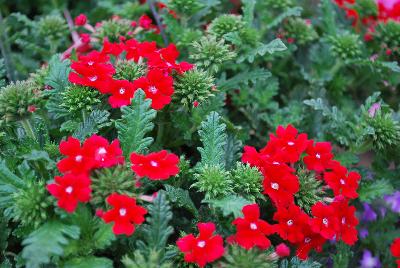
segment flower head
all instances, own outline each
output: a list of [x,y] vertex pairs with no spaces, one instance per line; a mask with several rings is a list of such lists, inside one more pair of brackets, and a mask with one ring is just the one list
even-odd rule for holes
[[67,156],[67,157],[60,160],[57,164],[58,169],[62,173],[71,172],[75,174],[84,174],[89,172],[94,166],[94,160],[86,150],[82,148],[79,140],[73,137],[68,137],[67,141],[61,141],[59,148],[61,154]]
[[273,219],[278,222],[277,231],[280,236],[284,239],[290,242],[295,243],[302,241],[304,239],[303,228],[306,225],[308,225],[309,219],[308,215],[302,211],[299,207],[294,204],[292,204],[286,208],[287,207],[278,207],[278,211],[274,213]]
[[124,162],[124,158],[122,155],[122,151],[119,144],[119,140],[114,140],[110,145],[108,140],[100,136],[96,135],[93,135],[85,141],[83,146],[84,150],[88,152],[89,156],[90,154],[94,160],[96,168],[104,168],[113,166],[118,164],[122,164]]
[[314,145],[310,144],[306,150],[307,156],[305,156],[303,160],[309,170],[314,170],[318,172],[321,172],[325,170],[329,165],[329,164],[333,157],[333,155],[331,152],[332,148],[330,143],[328,142],[318,142]]
[[132,99],[134,95],[135,89],[133,83],[132,83],[127,80],[114,80],[111,82],[110,89],[110,93],[112,94],[109,98],[109,102],[112,107],[115,108],[125,106],[130,104]]
[[347,168],[344,167],[339,164],[334,164],[331,172],[325,172],[324,178],[326,182],[333,191],[335,195],[343,195],[344,197],[353,199],[358,197],[357,191],[359,181],[361,178],[360,174],[354,171],[348,172]]
[[358,233],[356,227],[359,222],[355,215],[356,210],[354,206],[349,206],[348,201],[343,200],[339,201],[332,202],[332,205],[339,220],[339,230],[337,234],[337,239],[341,238],[345,243],[349,245],[353,245],[358,239],[357,235]]
[[87,23],[87,19],[86,15],[81,13],[82,14],[80,14],[75,18],[74,22],[76,26],[83,26]]
[[314,218],[311,219],[310,224],[311,229],[315,232],[321,234],[324,238],[328,239],[332,239],[339,230],[339,224],[337,212],[333,206],[323,204],[322,202],[315,203],[311,208]]

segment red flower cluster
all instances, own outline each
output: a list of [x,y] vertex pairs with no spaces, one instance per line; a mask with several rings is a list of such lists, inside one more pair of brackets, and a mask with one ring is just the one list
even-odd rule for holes
[[400,268],[400,237],[395,239],[394,240],[390,248],[392,254],[396,259],[397,267]]
[[94,135],[84,141],[82,147],[79,140],[73,137],[68,137],[67,141],[62,141],[59,146],[60,153],[66,157],[60,160],[57,164],[58,170],[65,175],[55,177],[55,183],[47,185],[47,189],[52,195],[58,199],[58,206],[70,213],[75,210],[79,202],[88,202],[90,199],[91,188],[90,187],[91,182],[89,177],[90,171],[96,168],[107,168],[118,164],[122,164],[124,161],[118,140],[114,140],[111,144],[104,138],[100,136]]
[[[190,69],[194,66],[186,62],[176,63],[179,53],[174,44],[170,44],[167,48],[158,49],[155,42],[140,42],[135,39],[131,39],[124,41],[123,39],[118,43],[111,43],[107,40],[105,40],[101,51],[93,51],[86,55],[79,56],[77,61],[73,61],[71,67],[74,71],[69,74],[69,81],[76,84],[92,87],[96,89],[103,94],[110,94],[109,101],[110,105],[115,108],[130,104],[136,90],[141,88],[145,93],[147,98],[152,100],[152,109],[159,110],[171,102],[171,97],[174,93],[172,73],[176,72],[180,74]],[[110,60],[110,55],[116,56],[116,61],[120,60],[123,54],[127,60],[138,62],[147,61],[148,71],[146,76],[138,78],[134,81],[122,80],[114,79],[115,69]]]
[[215,224],[210,222],[208,223],[201,223],[197,224],[199,230],[199,234],[196,238],[192,233],[186,236],[181,238],[177,241],[177,245],[180,250],[184,253],[184,259],[186,262],[198,264],[200,267],[204,267],[208,263],[212,262],[219,258],[223,255],[225,250],[223,246],[223,240],[222,236],[218,235],[214,235],[215,229]]
[[[358,197],[357,190],[359,181],[361,177],[357,172],[350,172],[337,161],[333,160],[332,148],[329,142],[315,142],[308,139],[306,134],[300,134],[293,126],[289,125],[285,128],[279,125],[275,134],[270,134],[270,140],[265,147],[258,152],[254,147],[245,146],[242,161],[258,168],[264,176],[263,184],[264,188],[264,194],[268,195],[277,208],[273,218],[278,223],[273,227],[281,237],[297,246],[297,254],[299,258],[305,259],[311,249],[320,250],[327,239],[341,239],[346,243],[352,246],[357,240],[357,231],[355,227],[358,223],[355,213],[355,208],[348,204],[349,200]],[[335,198],[331,204],[326,204],[319,202],[313,205],[311,209],[311,215],[309,215],[296,205],[294,196],[299,191],[300,183],[295,169],[304,167],[308,168],[306,172],[315,174],[316,180],[323,180],[332,191]]]

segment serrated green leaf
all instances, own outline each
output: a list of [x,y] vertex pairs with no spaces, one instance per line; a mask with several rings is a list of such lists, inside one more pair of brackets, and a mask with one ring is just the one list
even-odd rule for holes
[[381,62],[381,65],[392,70],[394,72],[400,72],[400,68],[398,64],[398,62],[394,61],[392,62]]
[[170,185],[165,185],[165,191],[168,198],[170,202],[174,204],[178,207],[182,207],[185,208],[190,211],[193,215],[197,215],[198,211],[191,198],[190,199],[189,191],[181,188],[174,187]]
[[389,194],[393,192],[393,187],[389,181],[385,179],[377,179],[370,183],[361,184],[358,190],[359,197],[360,201],[365,202],[370,202],[377,198],[383,197],[385,195]]
[[86,118],[85,118],[84,122],[80,123],[77,128],[73,134],[73,136],[77,138],[82,141],[93,134],[95,134],[102,128],[111,124],[108,120],[110,113],[107,111],[95,110],[91,112],[91,114]]
[[64,263],[63,268],[111,268],[113,267],[113,263],[110,259],[102,257],[89,256],[89,257],[76,258],[69,260],[68,261]]
[[263,81],[268,79],[271,75],[271,73],[263,68],[255,68],[257,69],[250,70],[246,70],[228,79],[222,79],[218,81],[217,86],[220,90],[225,90],[225,91],[243,86],[246,87],[248,86],[249,82],[255,83],[258,81]]
[[213,207],[221,209],[223,216],[228,217],[226,216],[232,215],[236,218],[242,216],[242,210],[243,206],[248,205],[254,203],[240,196],[234,195],[230,195],[218,200],[207,200],[206,202],[213,206]]
[[25,189],[26,185],[25,181],[13,173],[7,166],[4,160],[0,160],[0,209],[6,209],[12,206],[13,202],[12,198],[13,194],[21,189]]
[[294,7],[288,9],[275,18],[272,22],[267,25],[267,28],[272,28],[278,25],[285,19],[289,17],[296,16],[301,16],[301,14],[303,10],[301,7]]

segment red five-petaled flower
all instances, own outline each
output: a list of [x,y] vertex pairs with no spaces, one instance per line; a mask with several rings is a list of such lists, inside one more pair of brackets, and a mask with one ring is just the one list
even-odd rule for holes
[[132,164],[131,168],[140,178],[145,176],[152,180],[163,180],[167,179],[171,176],[175,176],[179,173],[179,169],[178,165],[179,161],[179,157],[175,154],[169,153],[165,150],[158,152],[154,152],[147,155],[143,155],[134,153],[131,154],[130,159]]
[[79,202],[88,202],[90,199],[91,190],[90,185],[90,180],[87,174],[83,174],[77,175],[71,174],[67,174],[63,176],[55,176],[55,183],[49,184],[47,185],[47,189],[54,197],[58,199],[58,206],[71,213],[75,210]]
[[321,234],[321,236],[327,239],[332,239],[339,230],[340,229],[337,212],[332,205],[326,205],[322,202],[318,202],[311,207],[314,218],[310,220],[310,226],[313,231],[317,233]]
[[233,221],[233,224],[236,225],[237,232],[233,237],[234,241],[241,246],[246,249],[252,248],[256,246],[263,250],[269,248],[271,244],[270,240],[266,236],[271,234],[275,232],[274,227],[269,224],[265,221],[260,219],[260,210],[258,204],[253,204],[244,206],[242,210],[244,218],[238,218]]
[[67,156],[66,158],[60,160],[57,164],[58,169],[62,173],[71,172],[75,174],[87,173],[95,165],[93,158],[89,156],[85,149],[81,147],[79,140],[73,137],[68,137],[67,141],[61,141],[59,148],[61,154]]
[[358,220],[355,215],[356,210],[354,206],[349,206],[347,200],[341,199],[343,200],[337,200],[332,203],[334,210],[339,221],[339,231],[337,235],[337,241],[340,237],[347,245],[353,245],[358,239],[357,235],[357,231],[356,227],[358,223]]
[[111,84],[110,89],[110,93],[113,95],[109,97],[109,102],[113,109],[114,108],[125,106],[130,104],[134,94],[135,89],[133,83],[132,83],[127,80],[114,80],[109,84]]
[[309,170],[314,170],[318,172],[321,172],[325,170],[329,165],[329,164],[333,157],[333,155],[331,152],[332,148],[330,143],[328,142],[318,142],[314,145],[310,144],[306,150],[307,156],[305,156],[303,160]]
[[337,163],[332,166],[332,172],[326,172],[324,176],[326,182],[333,191],[335,195],[343,195],[344,197],[353,199],[359,197],[356,191],[358,187],[358,183],[361,177],[359,173],[352,171],[348,173],[347,169],[336,162],[333,163]]
[[[394,239],[393,243],[392,243],[390,248],[392,255],[396,258],[400,258],[400,237],[395,239]],[[397,267],[399,268],[400,266],[400,259],[399,259],[395,262],[397,262]]]
[[302,241],[304,238],[303,229],[304,225],[308,225],[309,218],[307,214],[302,211],[299,207],[294,204],[290,204],[287,208],[283,207],[279,207],[276,213],[274,214],[273,219],[279,223],[277,227],[277,231],[280,236],[284,239],[290,242],[295,243]]
[[138,225],[144,222],[144,216],[147,212],[146,209],[136,204],[136,200],[128,196],[114,193],[107,197],[107,203],[113,207],[112,209],[103,213],[101,217],[107,223],[114,222],[113,230],[114,234],[119,235],[124,234],[128,236],[133,234],[135,228],[134,224]]
[[199,264],[200,267],[204,267],[208,263],[212,262],[221,257],[224,253],[223,240],[220,235],[213,235],[215,228],[215,224],[210,222],[208,223],[201,223],[197,224],[199,230],[199,234],[196,238],[192,233],[186,236],[181,238],[177,241],[177,245],[180,251],[184,252],[184,258],[186,262]]
[[86,152],[93,157],[94,163],[94,167],[99,168],[104,168],[113,166],[117,164],[121,164],[124,162],[124,158],[122,155],[122,151],[119,145],[119,140],[114,140],[110,145],[108,141],[109,140],[97,135],[93,135],[85,141],[83,147]]

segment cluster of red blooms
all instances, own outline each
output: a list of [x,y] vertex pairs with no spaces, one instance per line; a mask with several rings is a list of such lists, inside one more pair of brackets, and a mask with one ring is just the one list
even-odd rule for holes
[[[297,246],[297,256],[302,259],[306,258],[311,249],[318,251],[322,250],[322,246],[327,239],[340,239],[352,246],[357,240],[357,231],[355,227],[358,223],[355,213],[355,207],[349,205],[349,200],[358,197],[357,191],[360,175],[356,172],[350,172],[337,161],[333,160],[330,142],[316,142],[308,139],[306,134],[299,134],[293,126],[289,125],[285,128],[279,125],[275,135],[270,133],[270,140],[265,147],[258,152],[254,147],[245,146],[242,161],[258,168],[264,175],[263,185],[265,194],[271,199],[277,209],[273,217],[277,224],[269,231],[278,233],[283,239]],[[299,191],[300,185],[295,166],[301,168],[301,162],[305,163],[308,172],[314,172],[316,180],[324,181],[332,191],[335,197],[333,202],[329,204],[318,202],[311,207],[311,215],[309,215],[296,205],[294,195]],[[236,241],[241,245],[240,239]]]
[[[93,135],[84,141],[82,145],[79,140],[73,137],[69,137],[66,141],[62,141],[59,147],[60,153],[66,157],[62,159],[57,163],[58,171],[64,175],[55,177],[54,183],[47,185],[47,189],[58,201],[58,206],[70,213],[74,212],[77,207],[79,202],[85,203],[90,201],[92,192],[91,185],[90,172],[95,169],[103,168],[107,168],[124,163],[124,158],[118,140],[114,140],[111,144],[104,138],[97,135]],[[136,204],[136,199],[125,195],[114,193],[107,197],[106,202],[113,208],[105,212],[100,215],[106,223],[114,222],[113,231],[116,235],[121,234],[131,235],[134,231],[134,224],[141,224],[144,220],[144,216],[147,212],[146,209]],[[178,162],[179,164],[179,157],[164,150],[159,152],[142,155],[134,153],[131,154],[131,169],[135,172],[138,177],[147,177],[153,180],[164,180],[179,173]]]
[[392,254],[396,259],[397,267],[400,268],[400,237],[395,239],[394,240],[392,244],[390,249]]
[[377,16],[361,16],[355,8],[356,0],[334,0],[337,5],[346,12],[347,17],[352,20],[353,26],[357,27],[360,23],[366,27],[367,27],[367,32],[364,36],[364,40],[368,41],[372,40],[376,25],[381,22],[386,22],[389,20],[400,21],[400,1],[396,0],[376,0],[377,8],[378,12]]
[[[101,51],[93,51],[85,55],[79,56],[77,61],[72,61],[71,67],[74,71],[69,74],[69,81],[76,84],[92,87],[96,89],[103,94],[110,94],[109,101],[110,105],[115,108],[130,104],[136,90],[141,88],[145,93],[147,98],[152,100],[152,109],[159,110],[171,102],[171,97],[174,93],[172,72],[182,73],[190,69],[194,66],[186,62],[177,63],[176,60],[179,56],[179,52],[174,44],[170,44],[167,48],[158,49],[155,42],[140,42],[135,39],[129,39],[116,43],[112,43],[105,40]],[[112,78],[116,71],[113,65],[110,61],[110,55],[114,56],[116,61],[120,60],[123,51],[126,59],[136,62],[142,62],[146,59],[148,68],[147,75],[139,78],[133,81],[123,80],[119,80]]]

